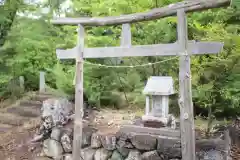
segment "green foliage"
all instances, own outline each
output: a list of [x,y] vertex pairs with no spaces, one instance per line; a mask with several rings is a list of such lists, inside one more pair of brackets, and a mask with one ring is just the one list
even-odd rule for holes
[[[9,18],[10,12],[4,11],[4,14],[0,14],[0,35],[4,35],[0,40],[5,45],[0,45],[0,91],[2,98],[10,94],[8,88],[9,81],[21,75],[25,77],[26,90],[36,90],[38,87],[39,71],[47,71],[46,79],[49,86],[58,90],[70,96],[74,96],[74,87],[73,83],[75,71],[75,64],[74,60],[57,61],[55,54],[55,48],[71,48],[75,46],[77,38],[76,30],[76,26],[53,26],[47,20],[55,15],[65,14],[70,17],[97,16],[112,16],[146,11],[153,8],[164,6],[171,3],[177,2],[177,0],[102,0],[95,1],[81,0],[72,0],[72,4],[67,6],[67,0],[44,0],[37,4],[19,3],[12,3],[5,7],[22,13],[26,16],[15,16]],[[240,113],[240,65],[239,61],[240,57],[240,19],[239,0],[233,0],[232,7],[209,10],[202,12],[189,13],[188,22],[189,39],[205,41],[220,41],[224,42],[224,48],[222,53],[218,55],[205,55],[192,57],[191,63],[193,94],[193,100],[196,107],[204,109],[210,109],[215,116],[224,117],[233,116]],[[117,108],[129,105],[133,105],[141,107],[145,106],[145,97],[141,93],[145,83],[149,76],[156,75],[163,75],[172,76],[175,80],[176,91],[178,91],[178,60],[172,60],[167,62],[152,66],[127,69],[102,68],[86,64],[84,66],[84,91],[87,96],[90,103],[97,106],[113,106]],[[153,21],[137,23],[131,25],[132,33],[132,44],[136,45],[166,43],[176,42],[176,17],[169,17],[162,19]],[[106,27],[86,27],[86,31],[85,46],[90,47],[120,46],[121,26],[108,26]],[[117,65],[137,65],[147,63],[152,63],[166,59],[164,57],[134,57],[132,58],[122,58],[123,63]],[[114,65],[113,59],[93,59],[87,60],[93,63],[109,65]],[[179,112],[177,102],[177,96],[171,100],[171,111],[176,113]],[[27,17],[31,14],[40,16],[39,20]],[[42,13],[43,7],[50,7],[49,13]],[[10,19],[13,23],[7,26]],[[15,4],[21,4],[21,6]]]
[[[64,71],[64,66],[63,66],[59,63],[57,63],[52,70],[50,69],[47,70],[50,71],[54,74],[52,75],[54,75],[56,88],[61,92],[63,92],[67,94],[68,95],[73,95],[75,92],[73,84],[74,80],[74,77],[75,71],[73,67],[66,68]],[[52,81],[54,81],[53,79]]]
[[238,0],[232,0],[232,5],[231,3],[232,7],[233,7],[237,9],[240,9],[240,1]]

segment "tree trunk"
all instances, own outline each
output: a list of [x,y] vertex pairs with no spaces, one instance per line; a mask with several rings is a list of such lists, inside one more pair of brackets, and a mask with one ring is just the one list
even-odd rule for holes
[[8,33],[11,28],[12,25],[18,9],[21,2],[19,1],[21,0],[6,0],[3,6],[0,6],[0,15],[4,17],[2,18],[4,19],[0,20],[0,47],[4,45],[6,38]]

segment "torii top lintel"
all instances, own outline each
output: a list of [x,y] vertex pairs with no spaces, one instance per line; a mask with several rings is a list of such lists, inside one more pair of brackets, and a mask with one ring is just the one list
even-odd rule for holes
[[177,11],[177,10],[182,9],[186,12],[192,12],[196,11],[209,9],[213,8],[217,8],[230,5],[231,1],[232,0],[194,0],[192,1],[185,1],[176,3],[160,8],[153,9],[147,12],[138,13],[126,15],[117,16],[105,17],[95,17],[89,18],[91,17],[79,18],[58,18],[51,20],[52,25],[53,24],[70,25],[76,25],[80,24],[86,26],[100,26],[115,25],[119,25],[127,23],[132,23],[136,22],[152,20],[166,17],[176,15]]

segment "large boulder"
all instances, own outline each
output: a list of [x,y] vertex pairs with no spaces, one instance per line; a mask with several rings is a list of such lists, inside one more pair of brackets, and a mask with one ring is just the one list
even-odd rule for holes
[[102,145],[100,135],[97,133],[93,133],[91,139],[91,147],[94,148],[100,148]]
[[151,150],[155,150],[157,146],[157,138],[153,136],[144,134],[139,134],[135,133],[134,135],[133,133],[130,139],[132,143],[135,147],[136,148],[140,150],[150,151]]
[[62,132],[62,128],[58,127],[54,127],[52,130],[50,137],[52,139],[57,140],[55,141],[60,141],[61,136]]
[[110,159],[111,160],[124,160],[124,157],[116,150],[115,150],[112,155]]
[[128,156],[130,150],[134,148],[134,146],[129,142],[125,140],[121,139],[119,139],[117,143],[116,147],[119,153],[121,153],[121,154],[124,158]]
[[72,154],[66,154],[64,155],[63,156],[63,160],[73,160]]
[[108,150],[112,150],[111,151],[115,149],[116,149],[116,147],[117,139],[115,135],[101,135],[100,140],[101,138],[101,142],[104,148]]
[[201,151],[197,153],[196,157],[200,160],[224,160],[225,158],[224,159],[224,154],[220,152],[222,151],[213,150],[210,150],[208,151]]
[[94,160],[107,160],[111,157],[112,153],[112,151],[107,150],[103,148],[101,148],[97,150],[94,156]]
[[72,152],[72,146],[73,142],[72,144],[73,138],[73,136],[67,132],[63,132],[60,140],[61,143],[65,153],[69,153]]
[[181,143],[180,139],[172,138],[168,137],[164,137],[163,135],[163,137],[159,136],[157,139],[158,143],[157,147],[157,151],[162,154],[163,154],[169,158],[181,158]]
[[128,157],[124,160],[141,160],[141,153],[137,150],[131,150],[128,155]]
[[44,101],[41,109],[42,113],[42,118],[48,117],[51,116],[53,120],[54,125],[59,124],[65,124],[68,118],[72,113],[73,115],[74,108],[73,104],[69,102],[66,98],[51,98]]
[[91,142],[92,134],[96,132],[98,130],[94,128],[93,128],[86,126],[88,127],[84,127],[82,131],[82,146],[83,148],[87,147],[91,145]]
[[82,159],[87,160],[93,160],[94,158],[94,154],[96,153],[96,149],[93,149],[89,147],[90,148],[85,148],[81,150],[81,153]]
[[143,153],[141,157],[142,159],[143,160],[162,160],[162,159],[159,155],[156,150],[155,151],[151,151]]
[[44,141],[43,144],[43,151],[46,156],[49,157],[57,159],[61,158],[63,153],[63,149],[61,145],[58,141],[52,139],[48,139]]

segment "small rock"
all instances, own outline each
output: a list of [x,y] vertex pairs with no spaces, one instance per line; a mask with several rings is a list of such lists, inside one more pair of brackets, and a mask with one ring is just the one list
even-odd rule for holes
[[124,157],[127,157],[130,150],[130,149],[134,148],[130,142],[122,141],[124,140],[119,140],[117,143],[116,147],[119,153],[122,153],[120,154]]
[[137,150],[131,150],[128,155],[128,157],[124,160],[141,160],[141,155],[139,151]]
[[134,134],[136,135],[132,135],[131,140],[132,143],[137,149],[142,150],[148,151],[153,150],[155,150],[157,146],[157,138],[153,136],[149,135],[139,134]]
[[32,143],[38,142],[44,139],[44,134],[39,134],[41,135],[36,134],[38,135],[35,135],[31,141],[32,142],[34,142]]
[[118,147],[117,145],[117,149],[120,154],[124,157],[127,157],[129,153],[129,149],[124,147]]
[[130,149],[134,149],[134,147],[130,142],[126,142],[125,147],[126,148]]
[[101,138],[101,142],[104,148],[108,150],[112,150],[111,151],[115,149],[116,149],[116,136],[114,135],[101,135],[100,140]]
[[127,141],[131,135],[130,133],[126,133],[118,131],[115,135],[116,135],[117,138],[121,141]]
[[96,133],[93,133],[91,139],[91,147],[94,148],[100,148],[102,146],[101,142],[100,135]]
[[116,150],[115,150],[112,155],[110,159],[111,160],[124,160],[123,156]]
[[61,131],[62,133],[61,128],[57,127],[55,127],[52,129],[51,136],[50,135],[51,139],[53,139],[57,141],[60,141],[61,133]]
[[99,149],[96,151],[96,152],[94,156],[94,160],[108,160],[108,158],[110,158],[112,154],[112,151],[107,150],[103,148]]
[[41,107],[42,112],[42,116],[43,118],[51,116],[53,121],[53,125],[59,124],[63,124],[66,123],[67,117],[72,114],[73,110],[74,110],[74,106],[68,99],[64,98],[51,98],[44,101],[43,102],[42,109]]
[[86,133],[83,133],[82,140],[82,146],[83,148],[88,147],[91,143],[91,135]]
[[154,151],[152,151],[143,153],[141,157],[142,157],[142,160],[162,160],[160,156],[158,154],[156,150]]
[[61,137],[61,143],[65,153],[70,153],[72,150],[72,140],[68,134],[67,133],[63,133],[63,135]]
[[44,141],[43,144],[43,151],[46,156],[53,158],[58,158],[62,156],[63,150],[62,146],[61,145],[58,141],[52,139],[48,139]]
[[214,150],[210,150],[208,151],[201,151],[195,156],[200,160],[222,160],[224,159],[224,155],[219,151]]
[[99,121],[96,117],[94,120],[95,124],[96,123]]
[[46,157],[46,155],[42,149],[39,154],[38,152],[36,155],[38,157]]
[[88,127],[87,128],[83,128],[82,137],[82,146],[83,148],[87,147],[91,145],[91,137],[94,132],[96,132],[96,129]]
[[41,129],[45,130],[42,132],[47,132],[43,134],[45,135],[50,131],[48,130],[52,130],[51,129],[54,125],[53,117],[50,115],[48,116],[47,116],[43,118],[44,120],[42,124],[42,128]]
[[33,152],[36,148],[34,145],[33,147],[29,147],[28,152]]
[[167,126],[175,130],[177,127],[177,121],[174,115],[170,114],[166,117],[168,118],[167,122]]
[[94,156],[94,155],[96,152],[96,150],[89,147],[90,148],[85,148],[81,150],[81,155],[83,159],[84,160],[93,160]]
[[178,139],[167,137],[169,138],[162,137],[158,137],[158,141],[157,150],[159,153],[162,153],[170,159],[171,158],[180,158],[181,156],[181,144],[180,139]]
[[133,124],[139,126],[143,126],[143,122],[141,117],[139,117],[133,120]]
[[63,160],[73,160],[72,154],[66,154],[64,155],[63,156]]
[[112,119],[111,121],[108,122],[108,126],[112,125],[113,123]]
[[37,157],[33,160],[53,160],[51,158],[45,157]]

